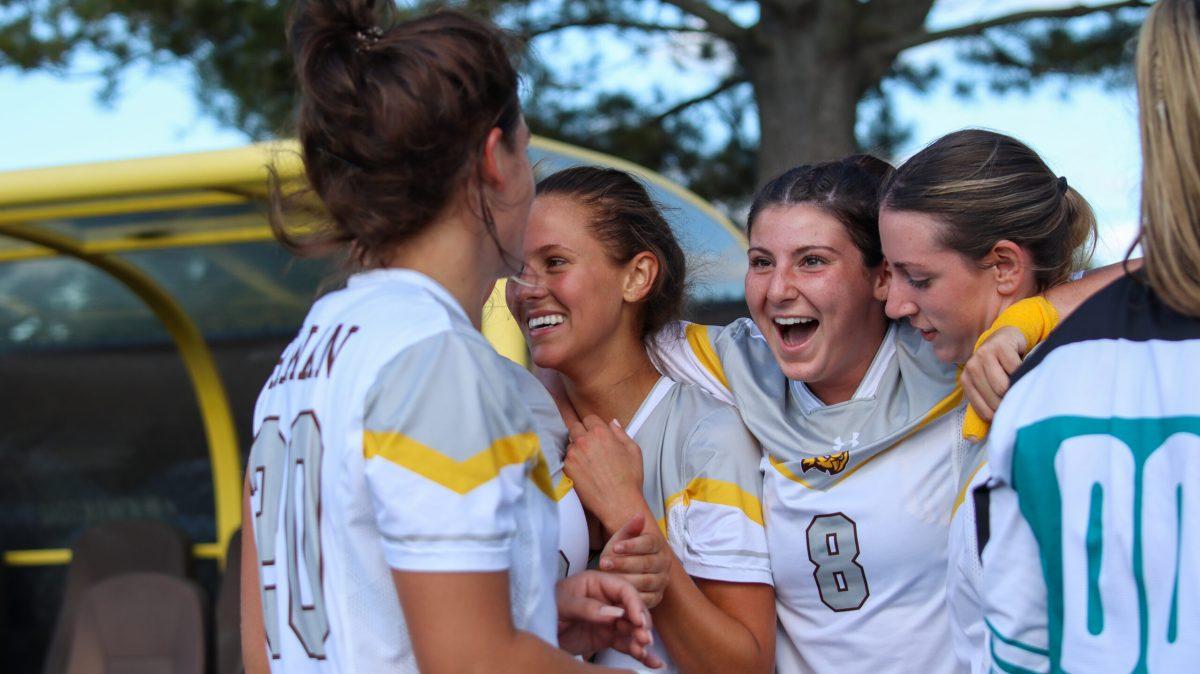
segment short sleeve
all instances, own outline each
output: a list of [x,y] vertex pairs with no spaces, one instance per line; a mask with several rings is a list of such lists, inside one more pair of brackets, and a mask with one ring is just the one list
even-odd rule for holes
[[691,576],[721,581],[772,584],[762,504],[761,450],[733,408],[723,404],[702,418],[688,437],[685,452],[686,487],[680,494],[672,495],[667,501],[668,538],[682,565]]
[[363,432],[364,472],[388,564],[395,569],[415,571],[497,571],[509,568],[520,509],[529,489],[539,489],[550,496],[550,479],[528,411],[524,408],[496,355],[480,340],[453,333],[442,333],[412,345],[382,368],[367,396]]
[[662,374],[678,382],[697,386],[712,396],[728,404],[734,404],[732,393],[721,360],[715,347],[716,339],[723,328],[680,321],[669,324],[654,335],[649,348],[649,353],[656,366]]

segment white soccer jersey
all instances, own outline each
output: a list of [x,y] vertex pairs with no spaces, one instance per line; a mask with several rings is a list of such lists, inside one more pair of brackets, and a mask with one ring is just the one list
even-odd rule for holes
[[[772,584],[772,579],[761,502],[760,449],[733,407],[706,394],[696,386],[680,384],[664,377],[656,383],[625,429],[642,450],[645,500],[685,571],[692,577],[728,582]],[[633,658],[611,650],[600,653],[596,662],[614,667],[641,668]],[[677,672],[660,637],[656,633],[652,649],[667,665],[660,672]]]
[[588,526],[584,509],[570,479],[563,473],[563,462],[568,442],[568,431],[553,399],[543,385],[523,367],[505,358],[504,363],[509,371],[522,399],[532,414],[543,453],[547,460],[558,508],[559,530],[559,579],[587,569],[590,545]]
[[976,466],[965,478],[955,502],[950,526],[947,595],[952,643],[960,671],[972,674],[987,674],[988,670],[985,654],[985,629],[983,619],[983,573],[978,541],[978,525],[977,512],[982,512],[986,518],[986,503],[981,503],[981,499],[986,499],[986,492],[979,489],[990,477],[981,442],[970,445],[978,454]]
[[990,502],[982,534],[989,664],[998,672],[1196,672],[1200,657],[1200,490],[1200,320],[1183,316],[1168,308],[1138,278],[1127,275],[1095,295],[1070,316],[1022,366],[997,413],[988,439]]
[[249,462],[254,538],[258,551],[266,646],[274,672],[417,672],[391,571],[508,572],[514,625],[554,644],[557,632],[554,581],[558,569],[556,516],[549,473],[531,419],[503,362],[446,290],[423,274],[391,268],[352,276],[346,289],[325,296],[313,305],[296,339],[285,350],[259,398],[253,419],[256,435]]
[[801,383],[787,380],[753,322],[744,318],[722,329],[687,324],[679,334],[667,330],[656,341],[654,356],[668,375],[695,383],[734,402],[763,449],[765,517],[780,628],[777,640],[777,671],[784,673],[957,672],[946,607],[947,547],[950,513],[972,452],[960,438],[964,404],[954,386],[954,370],[937,361],[928,345],[905,322],[890,328],[852,401],[826,406]]

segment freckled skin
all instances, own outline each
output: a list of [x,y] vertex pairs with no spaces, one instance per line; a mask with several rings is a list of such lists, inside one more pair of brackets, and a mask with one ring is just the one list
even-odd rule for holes
[[[529,341],[532,359],[539,367],[562,370],[565,365],[596,357],[612,339],[613,335],[627,331],[633,316],[620,291],[623,268],[614,261],[588,227],[590,213],[587,207],[564,197],[546,196],[535,199],[524,235],[523,259],[527,267],[537,271],[539,288],[529,288],[510,282],[507,287],[507,303]],[[545,332],[528,330],[528,316],[545,312],[563,313],[568,321]]]
[[892,278],[888,293],[886,309],[889,316],[895,319],[908,318],[913,326],[925,332],[927,339],[931,337],[935,356],[947,363],[965,363],[969,358],[979,335],[987,329],[1002,310],[1005,303],[998,291],[992,272],[942,244],[938,238],[942,224],[933,216],[920,213],[882,209],[880,213],[880,235],[885,256],[892,266]]
[[[757,217],[751,229],[745,289],[749,313],[766,339],[785,376],[803,382],[828,405],[850,399],[875,355],[888,324],[882,307],[886,280],[883,264],[873,270],[864,265],[862,256],[838,219],[812,204],[801,204],[766,208]],[[803,345],[788,347],[773,319],[778,316],[815,318],[819,323],[814,333]]]

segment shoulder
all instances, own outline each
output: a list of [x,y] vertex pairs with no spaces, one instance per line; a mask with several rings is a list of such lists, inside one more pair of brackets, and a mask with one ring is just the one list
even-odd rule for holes
[[1133,344],[1151,341],[1166,342],[1180,342],[1200,340],[1200,318],[1184,316],[1164,304],[1137,273],[1125,275],[1114,281],[1086,301],[1053,332],[1041,346],[1034,351],[1013,376],[1014,385],[1053,355],[1060,356],[1067,352],[1077,352],[1083,357],[1088,350],[1087,345],[1094,342],[1119,340]]
[[750,460],[756,467],[760,453],[756,442],[735,407],[711,396],[698,387],[686,384],[678,384],[678,389],[674,397],[672,413],[675,422],[684,432],[687,463],[694,466],[706,464],[718,457],[734,462]]

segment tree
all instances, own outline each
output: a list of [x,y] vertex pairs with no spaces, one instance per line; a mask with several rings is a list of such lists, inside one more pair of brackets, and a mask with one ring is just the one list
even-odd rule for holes
[[[565,35],[600,32],[618,36],[643,54],[669,48],[717,73],[707,91],[685,96],[667,82],[649,94],[630,90],[597,91],[585,85],[603,65],[603,53],[594,53],[573,73],[555,61],[530,58],[525,65],[533,89],[526,106],[531,126],[538,133],[614,153],[674,175],[704,195],[730,206],[742,202],[756,183],[796,163],[837,157],[861,148],[887,153],[905,138],[905,126],[894,116],[890,96],[896,85],[923,89],[944,76],[938,67],[917,67],[903,57],[906,51],[934,42],[954,41],[962,61],[975,67],[976,78],[999,90],[1024,89],[1050,77],[1102,77],[1113,83],[1127,79],[1130,42],[1151,0],[1103,0],[1090,4],[1022,9],[936,30],[926,27],[933,0],[464,0],[457,2],[527,36],[535,47]],[[282,29],[287,4],[272,0],[0,0],[0,66],[69,70],[81,54],[101,62],[111,96],[125,67],[140,61],[188,60],[195,68],[198,99],[211,115],[258,138],[287,130],[294,88]],[[423,11],[441,0],[415,0],[407,11]],[[713,128],[725,129],[720,142],[713,142]],[[969,92],[971,82],[956,82],[959,91]],[[860,126],[860,110],[870,117]]]

